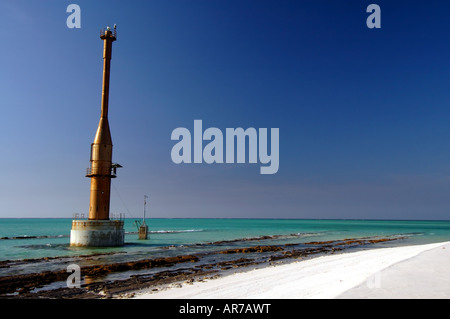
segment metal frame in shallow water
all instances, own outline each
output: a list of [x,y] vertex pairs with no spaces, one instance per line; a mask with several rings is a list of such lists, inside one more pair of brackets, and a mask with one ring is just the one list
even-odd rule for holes
[[109,247],[124,246],[124,220],[72,220],[72,227],[70,237],[70,246],[85,247]]

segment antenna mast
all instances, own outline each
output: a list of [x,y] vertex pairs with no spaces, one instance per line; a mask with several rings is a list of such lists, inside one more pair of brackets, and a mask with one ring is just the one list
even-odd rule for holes
[[146,195],[144,195],[144,208],[142,225],[139,228],[139,232],[138,239],[141,240],[147,240],[148,238],[148,227],[145,222],[146,209],[146,205],[148,196]]
[[144,208],[143,221],[143,225],[145,225],[146,211],[146,205],[147,201],[146,201],[148,197],[147,195],[144,195]]

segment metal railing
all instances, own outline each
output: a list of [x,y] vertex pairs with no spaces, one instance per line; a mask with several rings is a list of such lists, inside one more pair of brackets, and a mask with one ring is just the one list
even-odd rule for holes
[[[123,213],[114,213],[110,214],[110,220],[116,220],[123,221],[125,218],[125,214]],[[73,216],[73,220],[83,220],[87,219],[87,215],[86,217],[84,213],[74,213]]]
[[113,163],[112,162],[112,166],[110,168],[100,167],[102,168],[96,167],[92,167],[92,166],[86,169],[86,175],[87,177],[98,176],[106,176],[112,178],[116,178],[117,170],[117,168],[122,168],[121,164]]
[[74,220],[85,219],[85,214],[83,213],[79,214],[81,213],[75,213],[74,212],[73,217]]
[[125,219],[125,214],[121,213],[114,213],[110,214],[110,220],[119,220],[121,221]]
[[115,178],[116,176],[116,169],[112,168],[102,168],[94,167],[90,167],[86,169],[86,176],[108,176],[112,178]]
[[109,28],[104,28],[100,30],[100,36],[104,36],[106,32],[106,31],[110,31],[113,37],[117,39],[117,31],[115,27],[112,29],[108,27]]

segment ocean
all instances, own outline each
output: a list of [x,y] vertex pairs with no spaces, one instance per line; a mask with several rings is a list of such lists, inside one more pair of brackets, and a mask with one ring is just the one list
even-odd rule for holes
[[[81,267],[89,265],[100,265],[185,255],[203,256],[200,262],[205,263],[224,261],[239,257],[238,254],[225,254],[215,253],[223,250],[264,245],[272,245],[306,247],[312,242],[322,242],[356,238],[389,238],[395,240],[356,247],[353,249],[362,249],[393,246],[421,244],[450,241],[450,221],[409,221],[387,220],[315,220],[293,219],[146,219],[149,229],[149,240],[139,240],[134,219],[125,219],[125,245],[121,247],[99,248],[91,248],[69,247],[70,237],[71,219],[0,219],[0,277],[60,270],[65,268],[70,263],[76,263]],[[151,273],[154,269],[146,269],[129,272],[111,274],[108,280],[122,279],[134,274]],[[263,253],[244,254],[246,258],[267,258]]]

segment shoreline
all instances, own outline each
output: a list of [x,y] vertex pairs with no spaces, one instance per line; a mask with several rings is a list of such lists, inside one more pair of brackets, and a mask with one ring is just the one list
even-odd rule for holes
[[[79,256],[78,262],[85,261],[86,263],[80,267],[80,285],[78,289],[69,288],[66,282],[68,275],[66,268],[68,264],[77,263],[77,261],[63,257],[24,260],[20,262],[14,261],[6,261],[0,265],[12,274],[0,277],[0,298],[16,299],[51,298],[87,298],[92,299],[101,298],[132,297],[136,291],[148,288],[159,290],[171,285],[179,286],[183,283],[190,283],[207,280],[231,273],[247,271],[250,269],[266,267],[275,264],[289,263],[299,259],[304,260],[316,256],[339,253],[345,251],[370,247],[374,247],[402,239],[402,237],[394,236],[387,238],[378,237],[355,238],[294,244],[270,245],[261,245],[266,236],[246,240],[257,239],[259,245],[238,246],[230,250],[228,241],[212,243],[219,249],[211,252],[150,259],[133,259],[112,263],[98,263],[95,258],[84,256]],[[22,272],[29,265],[37,263],[41,266],[50,263],[56,263],[57,269],[40,272]],[[278,238],[270,235],[269,239]]]
[[[370,281],[375,285],[379,284],[379,277],[370,277],[386,268],[438,247],[448,245],[446,260],[437,262],[437,264],[449,264],[450,241],[437,243],[417,245],[391,245],[404,237],[382,237],[349,238],[340,240],[309,242],[300,244],[262,245],[222,249],[212,253],[134,260],[105,264],[95,263],[81,267],[82,280],[79,288],[74,289],[66,286],[67,273],[66,269],[0,277],[0,299],[33,299],[37,298],[52,299],[102,299],[107,298],[120,299],[193,299],[247,299],[337,298],[339,294]],[[41,260],[28,260],[32,264],[38,262],[53,262],[53,258]],[[14,262],[6,261],[1,267],[14,267]],[[70,260],[55,260],[63,266]],[[350,298],[358,298],[364,295],[359,288],[359,295]],[[450,272],[442,266],[441,274]],[[79,255],[88,262],[91,258]],[[437,260],[436,257],[430,256],[429,261]],[[446,285],[450,286],[450,274]],[[450,292],[445,295],[449,299]]]
[[138,299],[335,299],[392,298],[450,298],[450,270],[446,265],[450,264],[450,241],[430,244],[379,248],[321,256],[310,259],[256,269],[224,276],[211,280],[180,285],[174,285],[170,288],[156,291],[143,290],[134,292],[133,298]]

